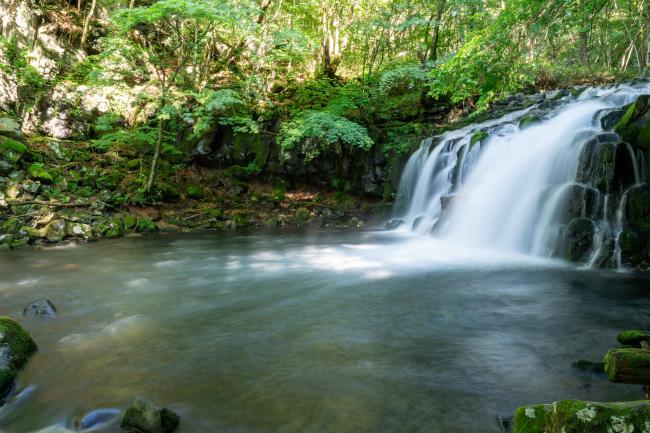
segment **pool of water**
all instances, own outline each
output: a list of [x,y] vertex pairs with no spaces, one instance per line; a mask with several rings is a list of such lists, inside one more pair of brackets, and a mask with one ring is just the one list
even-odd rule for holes
[[[163,235],[0,253],[0,314],[17,318],[32,334],[40,349],[19,376],[19,387],[34,389],[20,404],[0,410],[0,431],[7,433],[29,432],[67,423],[90,410],[103,407],[125,408],[138,394],[179,412],[182,432],[293,433],[500,432],[496,417],[510,415],[519,404],[567,399],[612,400],[639,399],[641,387],[611,384],[600,378],[577,373],[569,365],[579,359],[600,360],[621,329],[650,326],[650,276],[576,269],[561,263],[457,250],[431,239],[403,238],[376,232],[354,233],[323,232],[319,233]],[[59,308],[59,318],[43,320],[20,317],[26,303],[47,297]]]

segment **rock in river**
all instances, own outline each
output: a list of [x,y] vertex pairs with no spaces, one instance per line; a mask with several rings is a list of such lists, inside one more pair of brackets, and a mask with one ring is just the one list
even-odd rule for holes
[[121,424],[121,428],[128,432],[151,433],[172,433],[178,428],[179,422],[179,418],[177,414],[166,408],[158,408],[150,401],[142,397],[138,397],[132,406],[127,409]]
[[57,317],[57,310],[55,306],[51,301],[46,299],[34,301],[25,306],[23,310],[23,316],[28,317]]
[[13,387],[15,378],[19,369],[24,365],[32,354],[37,350],[37,346],[27,331],[22,328],[18,323],[9,318],[0,316],[0,400],[2,400]]

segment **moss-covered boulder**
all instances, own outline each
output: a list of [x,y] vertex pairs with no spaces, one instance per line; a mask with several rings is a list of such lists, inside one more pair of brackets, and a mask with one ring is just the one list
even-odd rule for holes
[[27,149],[27,147],[22,143],[11,138],[0,135],[0,175],[5,175],[12,171]]
[[517,409],[515,413],[514,426],[514,433],[640,433],[650,431],[650,401],[604,403],[573,400],[567,400],[549,404],[543,404],[524,406]]
[[61,219],[57,219],[51,221],[40,230],[40,235],[45,238],[50,242],[59,242],[65,238],[67,234],[67,222]]
[[138,396],[132,406],[128,408],[121,422],[121,429],[128,432],[149,433],[172,433],[178,428],[180,419],[176,413],[166,408],[160,408],[144,398]]
[[21,140],[23,137],[21,129],[19,123],[12,119],[8,117],[0,117],[0,135],[11,138],[17,140]]
[[640,269],[647,269],[650,265],[650,185],[646,184],[642,184],[631,188],[627,194],[624,210],[625,222],[625,228],[619,237],[619,242],[623,263],[628,267]]
[[91,226],[88,224],[76,222],[71,222],[71,221],[66,224],[66,232],[67,236],[80,238],[87,239],[92,239],[95,237]]
[[17,372],[21,368],[22,368],[32,354],[37,350],[37,346],[27,331],[22,328],[18,323],[11,319],[6,317],[0,316],[0,401],[12,389]]
[[619,348],[608,351],[604,358],[605,370],[610,381],[620,383],[650,385],[650,351],[636,348]]
[[54,182],[54,178],[52,174],[47,170],[43,164],[39,163],[34,163],[29,166],[28,171],[29,176],[33,179],[39,180],[42,183],[47,184],[51,184]]
[[568,223],[565,233],[564,252],[564,259],[574,262],[584,262],[588,259],[593,247],[593,239],[595,231],[595,226],[592,220],[585,218],[575,218]]
[[650,95],[640,95],[627,109],[614,128],[614,131],[619,134],[624,141],[629,143],[635,148],[645,153],[646,173],[650,167]]
[[633,346],[636,347],[640,347],[643,341],[650,343],[650,332],[641,330],[627,330],[620,332],[617,336],[617,341],[623,345]]
[[627,144],[619,142],[615,134],[600,134],[587,141],[583,146],[579,160],[576,181],[581,184],[588,185],[604,193],[620,193],[635,183],[634,164]]
[[625,112],[614,128],[614,131],[620,135],[623,140],[639,147],[644,148],[650,148],[650,132],[648,128],[650,124],[650,95],[640,95],[635,102],[630,105]]

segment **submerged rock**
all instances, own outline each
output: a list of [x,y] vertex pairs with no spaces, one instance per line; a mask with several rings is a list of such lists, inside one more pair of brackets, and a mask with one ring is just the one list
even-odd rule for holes
[[121,429],[128,432],[151,433],[172,433],[178,428],[180,419],[178,415],[172,411],[166,408],[160,408],[156,406],[148,400],[142,397],[138,397],[132,406],[128,408],[121,422]]
[[566,400],[550,404],[543,404],[524,406],[517,409],[515,413],[514,428],[514,433],[619,433],[646,432],[650,423],[650,401],[604,403],[575,400]]
[[385,223],[384,228],[387,230],[393,230],[398,228],[404,224],[404,220],[397,218],[395,218]]
[[575,369],[586,373],[599,374],[605,374],[605,369],[604,362],[597,362],[586,360],[580,360],[575,362],[570,365]]
[[22,328],[18,323],[9,318],[0,316],[0,400],[2,400],[13,387],[15,378],[19,369],[22,368],[32,354],[37,350],[37,346],[27,331]]
[[28,317],[57,317],[57,310],[54,304],[50,300],[45,299],[41,300],[34,301],[25,306],[23,310],[23,316]]

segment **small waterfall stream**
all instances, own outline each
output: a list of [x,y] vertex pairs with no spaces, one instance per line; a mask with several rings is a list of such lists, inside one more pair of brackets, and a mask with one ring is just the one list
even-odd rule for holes
[[[602,119],[609,113],[633,102],[639,94],[650,93],[650,84],[645,83],[602,88],[588,88],[578,96],[550,94],[529,108],[513,112],[498,119],[472,125],[424,140],[406,164],[400,184],[393,225],[400,232],[434,236],[455,245],[477,250],[490,250],[544,257],[562,257],[591,266],[621,266],[620,251],[618,240],[623,228],[623,210],[627,190],[644,182],[644,162],[629,144],[622,143],[618,135],[604,129]],[[568,237],[579,236],[580,231],[593,231],[588,254],[579,253],[566,246]],[[627,179],[620,178],[621,165],[627,167]]]

